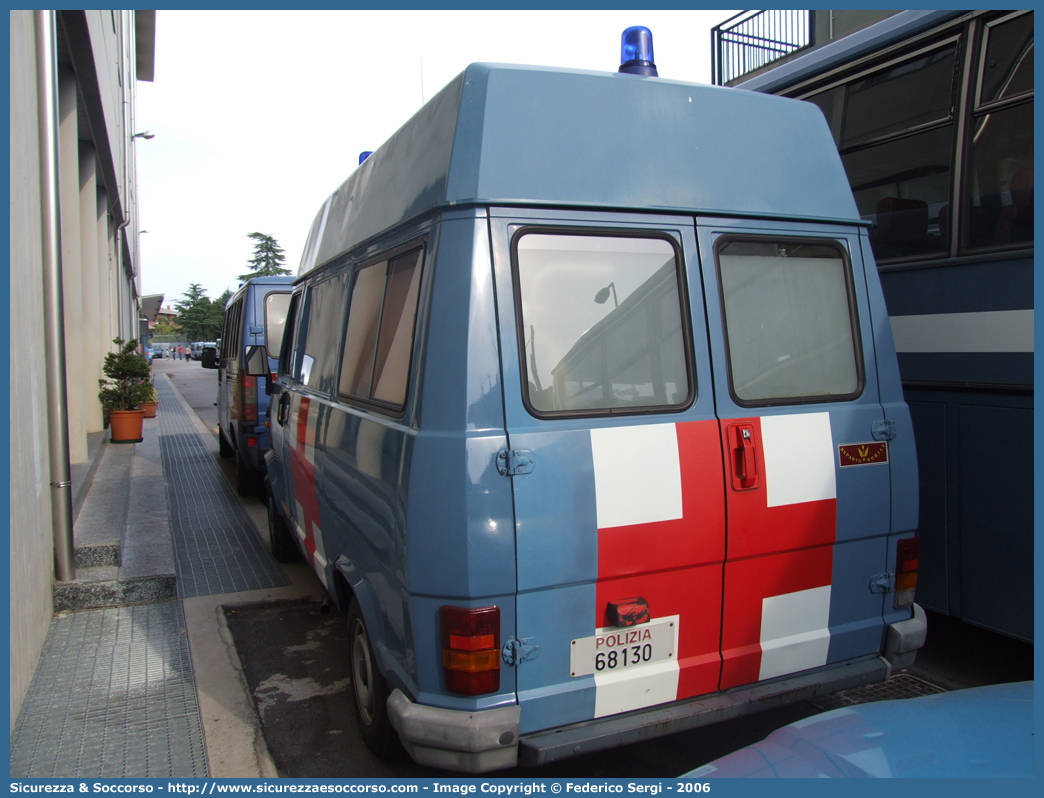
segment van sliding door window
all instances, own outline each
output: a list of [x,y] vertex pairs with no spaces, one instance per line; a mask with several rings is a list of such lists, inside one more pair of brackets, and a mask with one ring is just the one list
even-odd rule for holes
[[605,415],[686,407],[694,394],[687,354],[687,329],[681,289],[680,256],[667,238],[523,232],[513,243],[518,301],[524,399],[530,412],[538,416],[571,415]]
[[303,350],[299,381],[307,387],[322,393],[332,393],[336,372],[337,352],[346,297],[347,283],[346,273],[342,272],[311,287],[308,293],[302,321],[301,343],[298,347]]
[[851,274],[842,251],[836,246],[809,242],[726,240],[716,248],[724,311],[731,391],[738,404],[749,406],[856,397],[862,390],[862,369],[851,289]]
[[424,250],[419,248],[386,260],[365,264],[357,270],[351,297],[339,386],[341,395],[399,409],[405,406]]

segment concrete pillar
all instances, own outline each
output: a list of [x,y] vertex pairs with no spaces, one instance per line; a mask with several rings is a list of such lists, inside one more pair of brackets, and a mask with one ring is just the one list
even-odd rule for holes
[[102,376],[102,351],[100,337],[100,313],[97,288],[99,281],[99,272],[97,208],[97,172],[95,148],[91,143],[79,142],[80,190],[82,302],[82,335],[85,389],[83,396],[85,407],[85,420],[87,433],[101,432],[103,428],[102,406],[97,396],[98,379]]
[[[85,393],[89,386],[85,385],[83,337],[80,191],[78,120],[76,99],[77,91],[74,73],[70,69],[59,67],[59,157],[64,320],[65,329],[69,450],[71,464],[86,462],[88,458]],[[92,389],[97,393],[96,383]]]

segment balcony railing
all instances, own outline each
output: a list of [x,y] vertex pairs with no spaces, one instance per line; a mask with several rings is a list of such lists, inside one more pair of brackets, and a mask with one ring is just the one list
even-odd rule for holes
[[712,28],[712,84],[724,85],[737,78],[813,44],[813,11],[801,10],[747,10]]

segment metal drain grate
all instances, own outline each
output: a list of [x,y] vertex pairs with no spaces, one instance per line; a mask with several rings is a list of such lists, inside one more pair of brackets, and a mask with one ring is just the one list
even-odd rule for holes
[[867,685],[815,699],[811,703],[820,710],[825,711],[868,702],[911,698],[946,692],[946,689],[908,674],[898,674],[885,682]]
[[171,516],[179,594],[182,598],[262,589],[287,585],[286,580],[262,543],[254,527],[175,394],[164,374],[155,384],[164,410],[159,414],[160,445]]
[[181,602],[174,602],[84,611],[53,619],[42,654],[11,738],[11,776],[23,778],[207,777],[207,763]]

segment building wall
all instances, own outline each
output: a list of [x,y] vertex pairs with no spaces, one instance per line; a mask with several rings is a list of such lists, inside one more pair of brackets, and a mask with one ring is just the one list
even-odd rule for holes
[[[60,459],[80,464],[88,459],[87,435],[102,430],[102,413],[96,397],[104,353],[111,350],[113,337],[137,338],[140,297],[134,172],[132,130],[135,95],[134,11],[58,11],[55,17],[58,107],[53,143],[59,150],[59,194],[67,391],[69,450]],[[45,343],[42,182],[36,48],[36,21],[33,11],[10,11],[10,339],[19,343],[10,349],[9,395],[10,493],[10,721],[13,728],[42,650],[53,612],[54,553],[47,364]]]
[[10,11],[10,294],[11,298],[10,339],[20,344],[10,347],[10,384],[20,388],[8,392],[10,399],[9,444],[10,454],[10,717],[12,727],[34,672],[52,615],[53,550],[49,479],[47,404],[44,337],[41,209],[35,56],[35,28],[32,11]]

